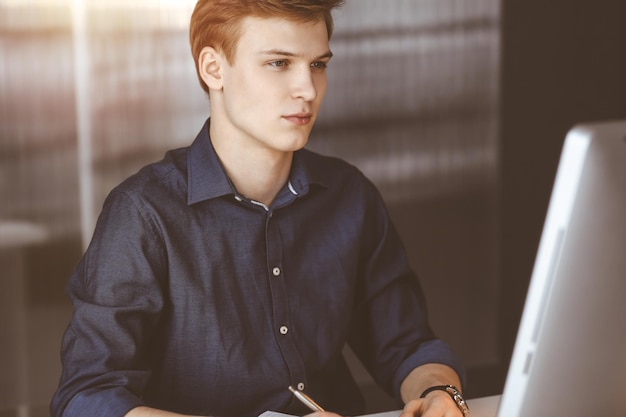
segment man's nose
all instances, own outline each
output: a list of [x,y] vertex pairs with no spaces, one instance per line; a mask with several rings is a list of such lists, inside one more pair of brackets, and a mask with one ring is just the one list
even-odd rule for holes
[[314,74],[311,68],[307,67],[299,70],[294,74],[294,78],[292,86],[292,96],[295,98],[301,98],[306,101],[312,101],[317,97],[318,91],[317,92],[318,87],[316,81],[316,77],[322,76],[318,74]]

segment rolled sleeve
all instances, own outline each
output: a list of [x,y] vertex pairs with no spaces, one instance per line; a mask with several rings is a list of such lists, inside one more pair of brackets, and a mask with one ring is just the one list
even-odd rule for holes
[[350,345],[372,375],[376,382],[401,403],[400,385],[410,372],[418,366],[430,363],[436,363],[448,365],[458,373],[461,380],[465,380],[465,370],[460,360],[446,343],[438,338],[431,329],[428,319],[426,300],[417,276],[412,270],[399,236],[389,217],[381,197],[374,191],[374,203],[367,206],[377,208],[369,214],[369,234],[365,240],[365,259],[360,297],[362,303],[357,312],[354,329],[350,338]]
[[398,368],[393,378],[393,391],[395,394],[395,398],[401,401],[400,396],[400,388],[402,383],[411,371],[420,366],[432,363],[446,365],[455,370],[461,380],[462,386],[465,386],[466,380],[466,372],[464,366],[460,360],[454,353],[448,344],[440,339],[433,339],[420,344],[416,351],[404,360]]
[[51,412],[54,417],[91,416],[121,417],[134,407],[142,404],[140,397],[151,374],[145,356],[150,336],[156,325],[163,303],[162,291],[156,271],[162,269],[161,258],[153,245],[154,237],[146,219],[133,201],[126,194],[114,193],[107,200],[90,246],[68,283],[67,292],[74,306],[73,316],[63,338],[61,353],[63,369],[59,386],[51,404]]
[[100,417],[123,416],[132,409],[143,404],[138,398],[124,387],[117,387],[104,390],[98,389],[87,390],[76,395],[68,404],[63,414],[63,417],[83,417],[87,416],[94,417]]

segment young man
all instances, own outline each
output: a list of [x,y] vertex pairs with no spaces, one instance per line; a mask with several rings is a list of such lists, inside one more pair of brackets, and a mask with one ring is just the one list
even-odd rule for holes
[[445,344],[435,337],[429,327],[422,293],[377,190],[358,170],[342,161],[304,150],[326,89],[326,68],[332,55],[328,44],[332,29],[331,12],[339,0],[199,0],[192,18],[190,38],[199,78],[209,97],[212,115],[190,147],[168,152],[162,161],[146,167],[113,190],[106,201],[90,245],[67,286],[75,312],[64,337],[62,349],[63,373],[51,406],[53,416],[196,416],[253,417],[268,409],[297,415],[310,413],[287,388],[291,385],[307,392],[333,416],[362,414],[363,400],[340,352],[347,341],[380,385],[404,404],[405,416],[457,417],[463,414],[444,385],[460,386],[461,365]]

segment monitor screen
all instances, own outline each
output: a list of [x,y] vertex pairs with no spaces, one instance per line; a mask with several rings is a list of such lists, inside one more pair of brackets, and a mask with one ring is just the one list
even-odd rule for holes
[[540,416],[626,416],[626,120],[576,126],[567,135],[562,151],[512,357],[498,414],[503,417]]

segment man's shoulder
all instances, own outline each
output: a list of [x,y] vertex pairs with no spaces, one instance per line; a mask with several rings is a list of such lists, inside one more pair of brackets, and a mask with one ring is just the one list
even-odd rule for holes
[[162,159],[145,165],[133,174],[128,177],[115,187],[114,191],[147,197],[152,196],[161,198],[165,194],[175,193],[177,195],[183,196],[187,188],[187,159],[188,147],[168,150]]

